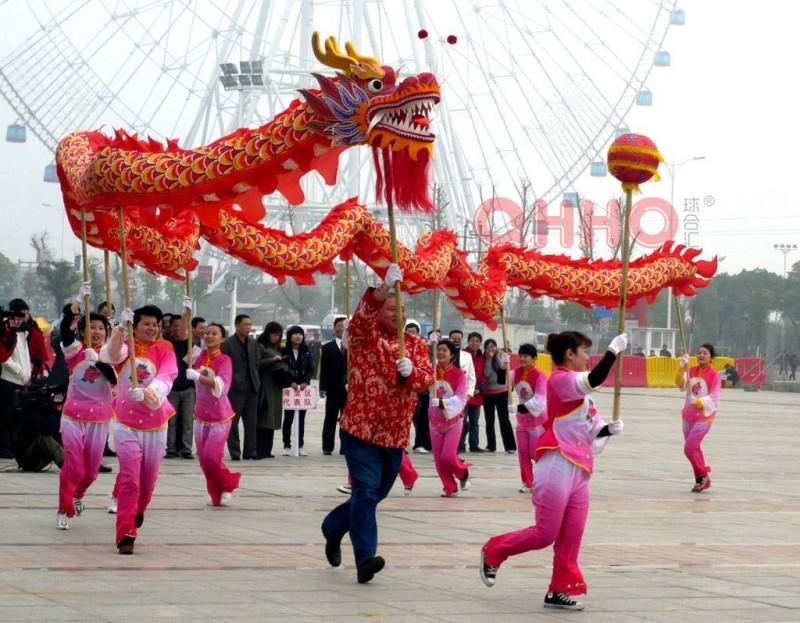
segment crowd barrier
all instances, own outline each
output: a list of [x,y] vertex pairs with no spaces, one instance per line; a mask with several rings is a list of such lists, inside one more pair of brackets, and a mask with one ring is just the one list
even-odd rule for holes
[[[679,358],[658,356],[646,357],[626,355],[624,361],[622,385],[626,387],[648,387],[661,388],[674,387],[679,365]],[[712,359],[712,367],[719,371],[723,371],[726,364],[734,365],[743,383],[761,386],[766,380],[765,362],[763,358],[735,358],[719,356]],[[554,367],[551,356],[547,353],[538,353],[535,366],[545,373],[548,379]],[[590,354],[589,369],[593,368],[602,358],[603,354]],[[614,386],[615,366],[612,370],[603,386]],[[512,369],[518,367],[518,355],[513,353],[511,359]],[[692,356],[689,363],[690,367],[697,366],[697,358]]]
[[764,358],[749,357],[747,358],[737,358],[735,367],[739,375],[742,383],[755,385],[761,387],[766,381],[766,368]]

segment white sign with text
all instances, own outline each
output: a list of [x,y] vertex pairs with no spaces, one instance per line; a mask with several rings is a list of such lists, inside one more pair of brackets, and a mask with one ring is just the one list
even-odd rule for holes
[[312,410],[317,408],[318,394],[316,385],[310,385],[301,391],[299,388],[295,390],[290,387],[283,389],[283,410]]

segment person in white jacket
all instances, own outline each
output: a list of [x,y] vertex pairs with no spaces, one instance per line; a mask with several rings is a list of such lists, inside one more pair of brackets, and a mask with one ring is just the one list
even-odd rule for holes
[[[466,374],[467,388],[467,401],[474,396],[476,384],[476,375],[472,357],[470,353],[462,350],[463,337],[463,332],[458,329],[452,329],[449,334],[449,339],[453,342],[457,349],[457,357],[458,367]],[[468,431],[474,431],[470,438],[477,438],[478,432],[478,421],[479,413],[477,412],[465,419],[458,448],[458,452],[466,452],[466,447],[465,443]]]

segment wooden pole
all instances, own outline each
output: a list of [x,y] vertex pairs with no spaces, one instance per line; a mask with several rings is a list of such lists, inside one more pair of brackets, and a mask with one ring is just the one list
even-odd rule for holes
[[351,283],[350,264],[349,260],[345,262],[345,283],[344,308],[345,314],[349,319],[351,311],[350,303],[351,295]]
[[105,283],[106,318],[113,318],[111,295],[111,278],[110,255],[109,250],[104,250],[104,261]]
[[[398,352],[399,358],[404,358],[406,354],[405,351],[402,305],[401,282],[395,283],[396,315],[396,324],[398,343]],[[392,263],[398,264],[396,230],[394,214],[394,209],[392,205],[388,205],[388,215],[391,243],[390,241],[391,249]]]
[[[191,367],[192,350],[193,346],[192,323],[192,310],[190,306],[186,311],[187,349],[189,360],[189,367]],[[185,288],[186,296],[191,299],[192,294],[191,281],[191,275],[189,270],[185,268]]]
[[501,307],[500,313],[502,337],[504,345],[504,351],[508,354],[509,362],[506,371],[506,380],[509,404],[511,403],[512,397],[512,379],[510,359],[510,345],[508,340],[506,323],[504,307]]
[[[88,254],[87,242],[86,223],[85,209],[81,207],[81,237],[82,249],[83,281],[84,283],[89,281]],[[89,294],[85,294],[83,298],[85,324],[84,329],[84,344],[87,348],[91,347],[90,319],[91,315],[90,304],[90,298]]]
[[[623,222],[622,259],[622,270],[620,286],[620,299],[618,311],[618,334],[624,333],[625,329],[625,316],[630,249],[629,240],[629,221],[632,204],[632,190],[626,190],[626,202]],[[613,410],[613,421],[619,420],[620,414],[621,387],[623,368],[624,351],[617,355],[614,391]]]
[[[123,208],[120,205],[117,212],[120,250],[120,255],[122,267],[122,277],[124,297],[124,305],[126,309],[130,309],[131,301],[128,274],[128,270]],[[131,322],[127,322],[128,339],[130,371],[131,375],[131,387],[138,387],[138,380],[136,375],[135,348],[135,341],[134,337],[133,326]]]
[[674,302],[676,309],[676,314],[678,322],[679,331],[681,346],[682,354],[688,353],[685,337],[683,318],[681,308],[679,297],[675,294],[673,289]]

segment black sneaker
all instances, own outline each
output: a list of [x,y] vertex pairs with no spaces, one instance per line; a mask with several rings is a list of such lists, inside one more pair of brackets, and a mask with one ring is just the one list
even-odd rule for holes
[[377,573],[381,571],[385,565],[385,560],[380,556],[375,556],[368,559],[363,563],[357,567],[357,575],[358,583],[367,583],[371,581]]
[[481,579],[486,586],[491,588],[495,585],[498,568],[490,565],[485,562],[485,555],[482,549],[481,553],[480,570],[480,575]]
[[111,467],[103,464],[101,464],[98,469],[98,473],[110,473],[113,471]]
[[549,592],[544,599],[544,607],[577,611],[584,609],[584,604],[571,598],[570,596],[562,592],[555,593]]
[[176,451],[172,450],[167,450],[164,456],[164,458],[169,459],[173,459],[178,457],[178,453]]
[[117,545],[118,553],[124,555],[132,555],[134,552],[134,545],[135,539],[129,536],[125,536]]
[[138,529],[139,528],[143,525],[144,520],[144,516],[143,513],[141,514],[137,514],[135,517],[135,525]]
[[339,567],[341,564],[341,542],[336,542],[327,538],[323,530],[323,536],[325,539],[325,556],[331,567]]

